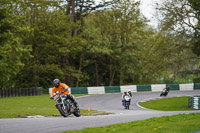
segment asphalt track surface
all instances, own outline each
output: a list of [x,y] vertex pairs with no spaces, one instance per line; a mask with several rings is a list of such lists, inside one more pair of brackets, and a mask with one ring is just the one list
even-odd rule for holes
[[[200,112],[199,110],[191,111],[159,111],[147,109],[140,107],[137,103],[141,101],[145,101],[146,100],[159,98],[160,92],[138,92],[133,94],[131,105],[129,110],[125,110],[121,104],[121,93],[114,94],[94,95],[78,98],[76,99],[81,109],[88,109],[89,106],[92,110],[96,110],[114,113],[110,115],[92,116],[70,117],[65,118],[63,117],[55,117],[33,118],[18,118],[0,119],[0,133],[54,133],[67,131],[71,130],[75,130],[92,127],[97,127],[109,125],[114,124],[134,121],[139,120],[143,120],[154,117],[168,116],[178,114],[189,113]],[[170,91],[167,97],[181,96],[185,96],[200,95],[200,90],[196,90],[194,91]]]

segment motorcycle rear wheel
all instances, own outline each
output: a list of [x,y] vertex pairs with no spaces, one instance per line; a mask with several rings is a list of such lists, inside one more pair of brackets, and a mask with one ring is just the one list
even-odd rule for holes
[[81,113],[80,115],[80,109],[76,107],[73,113],[76,117],[80,117]]

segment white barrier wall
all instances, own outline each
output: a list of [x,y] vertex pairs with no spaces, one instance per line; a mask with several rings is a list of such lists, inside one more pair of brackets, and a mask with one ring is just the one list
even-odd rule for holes
[[71,94],[71,88],[68,88],[69,94]]
[[104,87],[88,87],[88,94],[105,94],[105,90]]
[[194,103],[193,108],[195,109],[199,109],[200,104],[199,99],[198,97],[194,97],[194,100],[193,105]]
[[155,84],[150,86],[152,87],[151,88],[152,92],[157,92],[157,91],[161,92],[165,87],[166,89],[166,84]]
[[180,91],[189,91],[193,90],[194,86],[193,82],[192,84],[179,84]]
[[135,85],[130,85],[126,86],[120,86],[121,92],[122,94],[124,91],[128,91],[131,90],[132,94],[133,92],[137,92],[137,86]]
[[52,89],[54,88],[49,88],[49,95],[51,95]]
[[[197,84],[189,83],[187,84],[179,84],[177,85],[176,83],[176,88],[174,89],[172,85],[172,90],[170,87],[170,90],[189,91],[193,91],[191,90],[199,89],[200,91],[200,87],[198,86],[197,85],[195,89],[195,85]],[[106,86],[98,86],[96,87],[86,87],[87,89],[87,93],[90,94],[98,94],[113,93],[109,91],[106,91]],[[117,86],[117,88],[115,92],[122,93],[125,91],[127,91],[131,90],[132,93],[134,93],[138,91],[142,91],[137,89],[138,85],[124,85],[124,86]],[[148,88],[148,90],[144,90],[144,91],[161,92],[165,87],[166,89],[166,84],[152,84],[151,87],[151,89]],[[79,94],[85,94],[85,88],[83,89],[79,89]],[[49,88],[49,94],[51,94],[52,88]],[[69,88],[70,94],[71,92],[71,88]],[[119,87],[120,87],[120,91],[119,88]]]
[[[52,91],[53,88],[49,88],[49,95],[51,95]],[[71,94],[71,88],[68,89],[70,94]]]

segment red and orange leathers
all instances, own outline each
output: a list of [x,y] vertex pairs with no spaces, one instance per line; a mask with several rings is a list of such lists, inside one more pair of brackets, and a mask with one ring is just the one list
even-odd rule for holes
[[[65,85],[67,84],[61,83],[60,84],[57,89],[55,86],[52,90],[51,97],[53,97],[55,92],[57,91],[61,94],[61,92],[65,89],[69,89],[69,86]],[[69,94],[69,90],[65,91],[67,92],[62,93],[62,94],[66,95]]]

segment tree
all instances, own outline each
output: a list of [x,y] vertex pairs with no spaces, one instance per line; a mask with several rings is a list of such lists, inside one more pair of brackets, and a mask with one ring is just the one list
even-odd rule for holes
[[[182,71],[189,70],[191,69],[191,66],[197,66],[198,59],[199,58],[193,54],[199,55],[199,30],[199,6],[196,6],[200,3],[199,2],[194,0],[174,0],[166,1],[166,0],[156,6],[158,10],[157,11],[162,14],[160,15],[156,15],[160,17],[160,30],[164,36],[171,39],[170,44],[177,50],[174,50],[174,56],[170,59],[172,62],[170,69],[171,68],[172,72],[175,76]],[[193,52],[190,51],[193,50]]]
[[200,5],[200,1],[198,0],[188,0],[191,5],[192,9],[193,7],[195,17],[197,20],[197,25],[195,25],[194,30],[195,30],[194,41],[193,46],[193,50],[196,55],[200,56],[200,7],[199,9]]
[[27,44],[27,46],[22,43],[22,40],[26,33],[30,32],[30,28],[26,25],[23,25],[24,19],[24,18],[20,16],[16,16],[12,15],[12,12],[5,7],[6,8],[0,8],[0,57],[0,73],[1,77],[0,82],[0,88],[3,89],[16,87],[13,85],[15,85],[13,81],[11,80],[13,76],[17,75],[17,74],[24,66],[24,62],[22,61],[31,57],[30,54],[31,49]]
[[[117,68],[119,75],[119,84],[124,84],[124,80],[128,79],[129,81],[131,76],[134,72],[134,69],[137,62],[136,55],[136,47],[137,43],[141,43],[139,41],[140,32],[143,31],[146,23],[147,22],[145,18],[140,12],[139,5],[140,3],[133,0],[126,0],[128,1],[122,0],[120,0],[113,4],[111,16],[107,16],[114,20],[113,21],[113,28],[111,31],[112,42],[114,42],[111,47],[114,47],[113,52],[116,57],[113,58],[115,63],[117,60],[117,65],[110,69],[111,71],[109,72],[111,72]],[[112,78],[109,80],[111,81],[110,85],[111,85],[113,80],[112,81]],[[111,73],[111,78],[113,76]],[[115,73],[114,71],[113,74]]]
[[[82,45],[81,40],[78,36],[69,36],[75,26],[79,25],[75,23],[70,23],[70,19],[69,16],[66,16],[64,10],[52,10],[54,11],[49,10],[49,6],[46,2],[44,5],[43,1],[35,1],[26,9],[31,11],[26,14],[31,26],[34,30],[33,34],[27,38],[26,37],[26,42],[32,44],[32,48],[33,50],[31,54],[35,57],[26,63],[26,68],[20,73],[27,72],[31,73],[32,77],[28,75],[24,74],[23,81],[25,86],[41,86],[45,87],[49,86],[54,78],[58,78],[62,81],[70,85],[73,85],[74,80],[78,75],[78,71],[74,65],[73,58],[81,46]],[[54,8],[58,7],[56,4]]]
[[[86,49],[87,54],[87,58],[90,62],[87,67],[90,68],[91,73],[95,74],[96,85],[100,84],[107,85],[115,85],[124,84],[133,80],[133,77],[131,76],[134,72],[135,65],[137,61],[135,52],[136,48],[136,43],[138,43],[140,38],[137,37],[141,35],[140,33],[145,25],[146,21],[140,13],[139,8],[139,2],[130,1],[126,1],[120,0],[122,1],[114,1],[111,9],[106,9],[98,12],[94,12],[89,15],[84,21],[85,23],[83,31],[83,36],[88,42]],[[89,65],[93,65],[93,67],[89,67]]]
[[[75,22],[80,21],[81,23],[80,27],[81,26],[83,26],[83,18],[90,14],[93,11],[97,10],[98,8],[102,8],[110,4],[110,2],[104,2],[106,1],[100,2],[100,3],[96,5],[94,0],[67,0],[66,11],[66,15],[70,15],[70,22]],[[77,35],[79,30],[81,31],[81,28],[79,27],[76,28],[75,27],[71,34],[71,36],[76,35]]]
[[161,26],[162,30],[168,31],[169,34],[172,34],[176,36],[184,36],[190,41],[190,45],[188,46],[182,46],[180,47],[191,48],[189,49],[193,48],[193,50],[198,56],[200,52],[199,45],[199,34],[200,28],[199,23],[200,17],[199,13],[200,13],[199,9],[200,3],[198,0],[174,0],[166,1],[166,0],[160,5],[158,5],[158,12],[161,13],[162,18],[161,19]]
[[[102,78],[105,73],[105,72],[102,71],[103,65],[104,63],[102,62],[103,57],[110,55],[111,49],[109,49],[109,46],[110,44],[108,36],[105,35],[103,30],[99,25],[102,20],[101,19],[100,14],[99,12],[96,12],[92,13],[88,16],[87,16],[84,21],[83,34],[82,32],[83,37],[87,40],[87,44],[84,53],[86,60],[87,58],[89,62],[87,65],[93,66],[92,72],[95,72],[93,73],[94,74],[90,73],[91,77],[96,79],[96,83],[92,83],[94,84],[97,86],[99,86],[101,84]],[[102,74],[99,74],[100,73]]]

